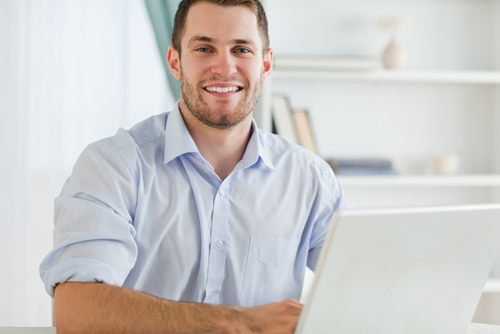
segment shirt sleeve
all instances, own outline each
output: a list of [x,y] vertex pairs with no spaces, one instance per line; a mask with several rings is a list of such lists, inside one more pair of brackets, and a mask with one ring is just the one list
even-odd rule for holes
[[329,194],[328,196],[324,195],[324,203],[316,218],[310,240],[310,247],[307,260],[307,267],[314,271],[322,246],[324,242],[334,214],[338,210],[347,208],[344,198],[342,187],[333,174],[330,168],[328,171],[329,177],[329,182],[323,182],[327,189],[322,190],[323,194]]
[[53,296],[54,288],[57,284],[68,281],[89,282],[101,282],[121,286],[137,259],[137,246],[134,239],[136,233],[133,224],[133,218],[137,194],[137,182],[134,171],[132,160],[120,150],[98,142],[89,146],[78,159],[71,176],[66,182],[60,196],[55,199],[54,230],[54,249],[45,257],[40,266],[40,274],[48,293]]

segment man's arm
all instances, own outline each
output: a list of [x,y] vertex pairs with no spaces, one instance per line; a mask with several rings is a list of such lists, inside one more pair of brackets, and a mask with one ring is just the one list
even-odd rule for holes
[[58,285],[55,290],[56,325],[58,333],[215,333],[293,333],[303,306],[299,302],[292,300],[250,308],[243,308],[196,303],[175,302],[162,299],[132,290],[106,284],[92,283],[67,282]]

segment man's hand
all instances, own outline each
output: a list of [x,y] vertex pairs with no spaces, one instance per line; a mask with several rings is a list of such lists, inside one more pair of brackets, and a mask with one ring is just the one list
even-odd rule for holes
[[251,308],[244,310],[248,317],[249,322],[247,328],[250,330],[249,333],[268,333],[273,334],[290,333],[294,333],[303,305],[295,300],[291,299],[282,302],[274,303]]
[[249,308],[242,308],[227,306],[196,303],[176,302],[165,300],[132,290],[100,283],[76,283],[68,282],[57,286],[55,292],[56,325],[58,333],[210,333],[236,333],[240,334],[261,333],[267,334],[290,333],[294,332],[302,307],[300,303],[294,300],[290,300]]

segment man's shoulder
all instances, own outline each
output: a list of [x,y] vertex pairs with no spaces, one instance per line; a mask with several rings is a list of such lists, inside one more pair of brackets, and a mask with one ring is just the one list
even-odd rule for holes
[[292,143],[281,136],[264,131],[259,130],[259,134],[262,145],[276,169],[284,171],[288,174],[300,174],[302,182],[314,182],[314,180],[319,180],[321,184],[327,185],[331,186],[336,183],[333,171],[329,164],[323,158],[304,147],[294,143]]
[[259,129],[259,135],[263,146],[269,153],[272,159],[276,157],[288,157],[286,158],[297,160],[297,162],[312,163],[322,169],[325,168],[330,169],[329,165],[327,164],[325,160],[305,147],[299,145],[291,142],[279,135],[270,133]]
[[315,189],[323,191],[327,195],[324,197],[326,202],[333,196],[340,196],[341,190],[331,167],[323,158],[304,147],[297,144],[292,143],[281,136],[260,130],[259,134],[263,148],[267,153],[277,172],[285,178],[289,180],[295,180],[295,183],[306,188],[312,185]]
[[166,123],[168,116],[171,112],[165,112],[160,114],[150,117],[138,123],[131,128],[128,132],[134,140],[138,146],[141,146],[148,143],[156,140],[161,137],[165,130]]
[[102,166],[106,162],[112,165],[118,163],[113,157],[118,157],[119,161],[123,162],[127,165],[129,170],[135,173],[138,171],[142,160],[149,156],[153,155],[164,147],[164,141],[161,139],[164,137],[165,125],[169,112],[167,112],[150,117],[134,125],[128,130],[120,128],[115,135],[102,139],[90,144],[82,153],[79,160],[83,161],[90,159],[100,159]]
[[104,146],[110,149],[118,151],[125,149],[132,146],[138,148],[159,139],[163,134],[165,130],[165,125],[169,112],[167,112],[150,117],[136,124],[127,130],[120,128],[115,135],[100,140],[94,143],[94,145]]

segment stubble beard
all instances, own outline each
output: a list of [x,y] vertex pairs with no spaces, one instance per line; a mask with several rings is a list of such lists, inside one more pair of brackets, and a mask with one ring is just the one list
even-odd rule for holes
[[[181,65],[181,96],[187,108],[192,115],[202,123],[213,128],[222,129],[229,129],[243,122],[251,113],[254,109],[257,103],[261,89],[262,75],[260,81],[254,82],[254,88],[250,87],[250,83],[246,80],[243,84],[244,89],[243,93],[245,94],[244,98],[239,102],[234,111],[227,111],[227,106],[229,101],[222,99],[218,102],[217,110],[212,110],[203,98],[199,92],[207,81],[201,81],[197,88],[187,80],[184,74]],[[208,82],[212,81],[223,82],[228,80],[221,79],[213,76]]]

